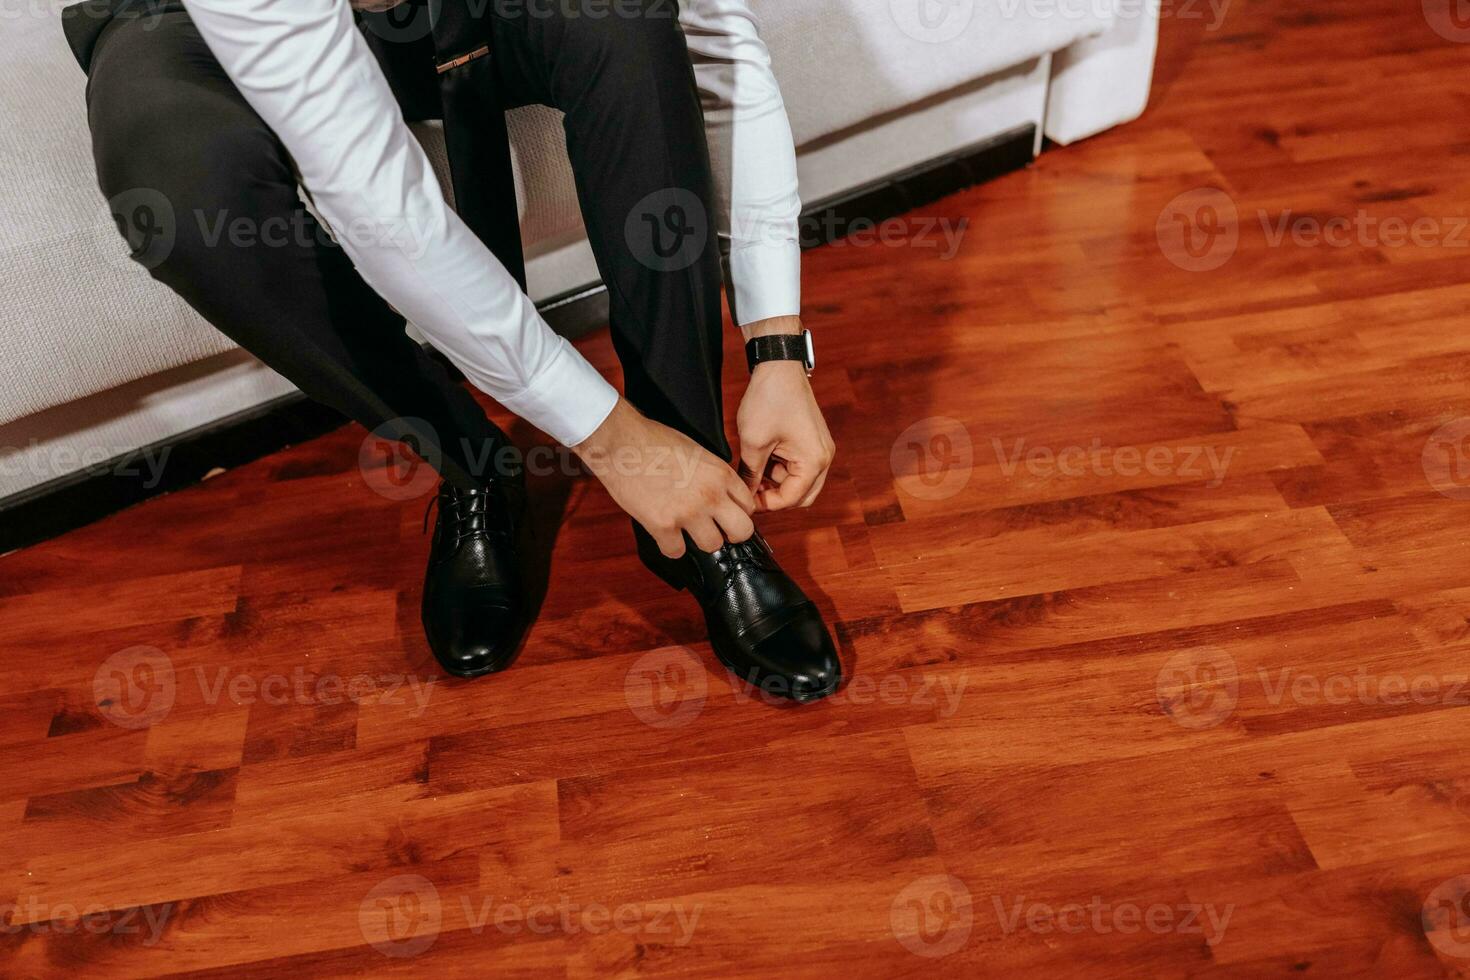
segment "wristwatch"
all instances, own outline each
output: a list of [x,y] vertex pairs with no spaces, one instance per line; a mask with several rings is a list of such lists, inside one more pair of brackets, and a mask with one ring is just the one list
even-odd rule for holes
[[749,341],[746,346],[746,353],[749,370],[753,371],[755,366],[763,362],[785,360],[794,360],[803,362],[809,375],[815,368],[815,356],[812,336],[809,330],[803,330],[800,335],[773,335],[758,337]]

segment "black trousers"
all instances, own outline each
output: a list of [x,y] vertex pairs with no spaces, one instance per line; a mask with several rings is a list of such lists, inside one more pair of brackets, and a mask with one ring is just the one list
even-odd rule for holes
[[[435,451],[425,453],[451,482],[472,486],[509,441],[461,386],[404,333],[404,320],[368,286],[303,206],[289,156],[276,136],[239,94],[183,10],[114,22],[99,41],[90,66],[87,101],[100,189],[125,213],[133,201],[166,199],[173,216],[170,230],[134,253],[156,279],[172,288],[208,321],[308,394],[371,429],[389,432],[404,419],[424,420],[428,428],[411,433]],[[564,110],[567,145],[588,235],[610,297],[613,341],[624,368],[626,397],[647,416],[678,429],[727,460],[720,391],[721,346],[720,265],[713,231],[689,264],[641,260],[627,233],[634,209],[692,193],[713,216],[713,184],[699,99],[685,43],[674,16],[568,18],[565,5],[543,4],[535,15],[500,19],[495,26],[495,59],[507,108],[536,102]],[[257,238],[220,232],[239,217],[261,231]]]

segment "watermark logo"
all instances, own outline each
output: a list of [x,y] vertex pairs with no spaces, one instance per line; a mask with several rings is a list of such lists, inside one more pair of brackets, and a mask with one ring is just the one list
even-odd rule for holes
[[915,423],[904,430],[895,441],[890,452],[890,467],[898,489],[916,499],[931,501],[947,499],[959,493],[968,485],[974,466],[974,448],[968,430],[961,421],[947,417],[929,417]]
[[206,668],[200,664],[185,672],[177,672],[166,654],[154,647],[138,646],[119,651],[107,659],[94,675],[94,697],[100,714],[108,721],[128,729],[145,729],[166,717],[175,704],[180,686],[196,685],[201,703],[213,706],[226,702],[235,706],[262,704],[273,706],[305,705],[334,706],[348,702],[405,707],[410,718],[423,717],[439,683],[434,679],[424,680],[416,675],[392,673],[344,675],[332,672],[317,674],[298,665],[288,673],[253,674],[233,672],[229,667]]
[[1470,500],[1470,417],[1462,417],[1440,426],[1429,438],[1422,449],[1421,460],[1423,471],[1431,487],[1444,496],[1458,500]]
[[1446,40],[1457,43],[1470,43],[1470,0],[1422,0],[1422,9],[1424,17],[1430,28],[1438,35]]
[[1221,452],[1213,446],[1197,446],[1107,447],[1096,437],[1089,446],[1073,445],[1054,449],[1044,446],[1027,447],[1024,438],[1017,438],[1008,449],[1001,439],[991,439],[992,447],[1003,475],[1010,479],[1022,469],[1035,479],[1050,480],[1057,477],[1110,476],[1136,477],[1145,475],[1161,478],[1201,481],[1211,488],[1222,486],[1236,449],[1232,446]]
[[951,875],[933,875],[914,880],[895,896],[890,909],[890,924],[893,935],[904,948],[916,955],[927,958],[943,958],[963,948],[968,941],[973,927],[973,907],[971,893],[963,881]]
[[1201,936],[1211,948],[1224,939],[1225,931],[1235,909],[1233,903],[1220,908],[1212,904],[1188,903],[1152,903],[1144,906],[1132,901],[1112,902],[1094,895],[1088,903],[1072,902],[1056,906],[1041,902],[1027,903],[1023,896],[1008,905],[999,895],[992,896],[993,906],[1004,933],[1009,936],[1022,929],[1038,935],[1095,933],[1101,935],[1116,933],[1128,935],[1146,932],[1156,935],[1176,934]]
[[126,268],[135,263],[149,270],[155,269],[167,259],[176,245],[178,231],[176,215],[171,201],[157,189],[140,187],[127,190],[111,196],[107,203],[113,224],[126,241],[128,250],[124,253],[108,250],[117,266]]
[[1457,958],[1470,958],[1470,875],[1460,875],[1442,883],[1430,892],[1422,907],[1421,920],[1426,937],[1435,948],[1446,955]]
[[1173,198],[1159,214],[1156,224],[1156,236],[1161,251],[1170,262],[1185,271],[1198,272],[1214,270],[1224,265],[1235,253],[1239,240],[1238,213],[1233,199],[1223,191],[1211,186],[1188,191]]
[[974,18],[976,7],[976,0],[889,0],[890,14],[897,27],[906,35],[918,41],[937,44],[950,42],[963,34]]
[[442,923],[442,909],[438,890],[430,880],[419,874],[403,874],[382,881],[367,893],[360,905],[358,918],[361,935],[379,953],[390,958],[406,958],[416,956],[428,950],[437,940]]
[[430,0],[426,3],[406,3],[401,0],[356,0],[354,6],[360,13],[360,22],[366,31],[386,41],[394,43],[405,43],[423,40],[431,35],[434,23],[438,20],[442,12],[443,0]]
[[1299,214],[1288,207],[1274,217],[1263,209],[1257,211],[1257,218],[1268,246],[1276,248],[1288,242],[1299,248],[1420,248],[1470,249],[1470,219],[1462,216],[1421,216],[1412,220],[1396,215],[1381,218],[1360,208],[1349,215],[1336,215],[1324,218],[1309,214]]
[[684,188],[665,188],[647,195],[631,209],[625,223],[625,240],[633,256],[646,267],[659,272],[681,271],[695,264],[705,252],[710,238],[710,221],[708,212],[698,195]]
[[45,444],[32,437],[25,445],[0,446],[0,476],[27,476],[35,478],[38,482],[83,470],[99,474],[106,473],[117,479],[138,480],[143,489],[152,489],[161,484],[173,446],[145,447],[129,452],[120,453],[118,447],[100,444],[81,447]]
[[582,933],[598,935],[614,932],[626,935],[644,937],[662,944],[683,947],[691,942],[703,909],[702,904],[664,903],[625,904],[610,906],[597,902],[581,903],[563,894],[556,903],[543,902],[526,905],[504,902],[497,904],[492,897],[480,897],[477,903],[469,895],[460,898],[461,911],[472,935],[480,935],[490,923],[504,935],[532,934],[545,936],[559,933],[570,936]]
[[1156,676],[1156,690],[1158,701],[1165,714],[1182,727],[1194,730],[1204,730],[1218,726],[1233,713],[1239,698],[1239,678],[1237,666],[1233,658],[1223,650],[1213,647],[1199,647],[1178,652],[1169,657]]
[[[822,700],[823,705],[829,709],[844,705],[865,708],[877,704],[897,707],[904,706],[932,709],[939,718],[952,718],[959,710],[970,680],[967,675],[912,673],[906,671],[886,674],[879,678],[866,674],[853,675],[842,687]],[[769,677],[758,683],[759,671],[752,671],[740,678],[747,683],[735,687],[735,699],[742,703],[758,700],[773,707],[787,703],[789,693],[788,684],[781,678]]]
[[381,424],[368,434],[359,448],[359,469],[366,485],[381,497],[398,502],[422,498],[437,487],[442,456],[434,429],[426,420],[415,418],[395,418]]
[[687,647],[668,647],[646,653],[633,662],[625,677],[624,693],[627,706],[639,720],[651,727],[662,729],[677,729],[691,724],[704,710],[708,692],[708,675],[700,661]]
[[1124,22],[1142,20],[1153,17],[1186,21],[1209,19],[1204,30],[1215,31],[1222,26],[1231,0],[999,0],[995,11],[1008,21],[1023,17],[1029,21],[1052,20],[1056,19],[1074,22],[1087,20]]
[[81,933],[97,936],[140,937],[143,947],[156,947],[178,906],[172,903],[116,909],[100,904],[80,906],[68,903],[48,904],[30,895],[7,904],[0,904],[0,935],[15,935],[23,931],[38,934],[74,935]]
[[164,719],[175,704],[177,686],[172,660],[159,649],[149,646],[135,646],[115,652],[98,668],[93,679],[94,702],[102,716],[111,723],[127,729],[145,729]]
[[[912,214],[880,220],[869,217],[844,214],[834,207],[803,216],[799,221],[798,240],[803,249],[826,244],[832,249],[873,247],[926,249],[934,251],[939,261],[950,261],[958,255],[970,227],[969,218]],[[758,227],[739,237],[741,241],[767,241],[782,244],[773,227]]]

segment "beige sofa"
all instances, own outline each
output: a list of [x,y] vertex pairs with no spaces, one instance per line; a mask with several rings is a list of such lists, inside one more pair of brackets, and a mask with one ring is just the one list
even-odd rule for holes
[[[0,0],[0,100],[6,124],[0,134],[0,357],[10,383],[0,388],[0,507],[70,473],[246,412],[294,392],[288,383],[239,350],[128,260],[95,183],[84,114],[84,80],[61,38],[58,1]],[[992,137],[1034,127],[1034,153],[1044,134],[1063,144],[1133,118],[1145,104],[1157,30],[1152,4],[1109,9],[1105,0],[800,0],[752,0],[782,84],[798,145],[804,201],[817,202]],[[597,283],[597,274],[584,239],[556,112],[533,107],[513,113],[512,123],[532,295],[541,302]],[[419,132],[432,156],[443,157],[437,134],[430,125]]]

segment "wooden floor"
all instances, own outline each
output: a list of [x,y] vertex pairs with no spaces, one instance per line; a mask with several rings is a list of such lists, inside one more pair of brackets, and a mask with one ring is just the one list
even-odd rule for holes
[[[358,466],[363,432],[348,428],[0,561],[0,896],[0,975],[591,976],[1217,975],[1434,976],[1470,968],[1470,458],[1470,210],[1470,47],[1432,31],[1416,2],[1241,3],[1212,31],[1207,20],[1166,17],[1154,102],[1143,121],[1043,156],[1033,168],[926,208],[909,227],[967,219],[962,247],[832,247],[808,255],[806,303],[823,361],[815,378],[840,448],[837,469],[816,509],[765,521],[773,546],[829,614],[852,681],[830,702],[797,709],[762,704],[717,670],[693,604],[641,571],[623,520],[596,485],[553,475],[537,482],[543,520],[565,513],[550,600],[525,653],[509,674],[464,684],[438,675],[417,626],[424,503]],[[581,347],[615,374],[605,335]]]

